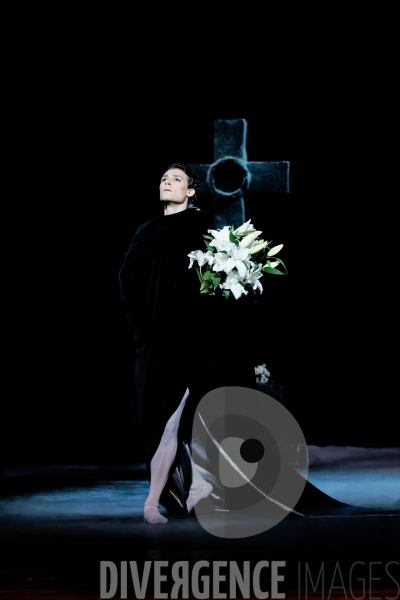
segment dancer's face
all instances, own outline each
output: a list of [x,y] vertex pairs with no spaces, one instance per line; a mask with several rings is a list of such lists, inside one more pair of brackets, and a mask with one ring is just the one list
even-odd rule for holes
[[195,191],[194,189],[188,187],[188,178],[186,174],[182,169],[175,168],[165,172],[161,179],[159,188],[160,190],[160,201],[167,202],[174,205],[175,211],[187,209],[189,198],[194,195]]

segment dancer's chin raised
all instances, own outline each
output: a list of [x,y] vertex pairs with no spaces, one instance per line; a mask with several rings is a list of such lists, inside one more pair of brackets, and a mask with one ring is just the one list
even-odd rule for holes
[[201,500],[209,496],[213,489],[213,486],[208,482],[200,488],[193,489],[195,490],[190,489],[188,497],[186,503],[188,514],[192,511],[195,505]]

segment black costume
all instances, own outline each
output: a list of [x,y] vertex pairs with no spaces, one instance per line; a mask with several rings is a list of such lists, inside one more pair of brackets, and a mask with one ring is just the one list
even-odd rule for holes
[[240,319],[239,312],[245,302],[232,306],[219,294],[212,296],[200,295],[200,284],[194,265],[190,270],[188,254],[196,250],[206,250],[203,236],[210,226],[202,211],[193,206],[183,211],[154,218],[138,228],[127,251],[120,275],[122,301],[132,329],[136,348],[135,383],[140,424],[148,441],[147,466],[150,478],[150,462],[158,446],[167,421],[178,407],[187,388],[191,391],[180,421],[177,457],[171,469],[171,474],[161,499],[162,503],[172,509],[168,491],[172,491],[179,499],[178,506],[184,507],[191,481],[188,448],[190,443],[192,419],[196,406],[205,393],[217,387],[231,385],[255,387],[254,369],[245,351],[245,340],[237,335],[234,320]]

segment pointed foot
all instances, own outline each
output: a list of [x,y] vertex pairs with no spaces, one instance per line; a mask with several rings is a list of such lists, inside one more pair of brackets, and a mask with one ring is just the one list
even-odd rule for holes
[[188,512],[191,512],[196,504],[201,500],[209,496],[213,489],[213,487],[208,481],[205,485],[200,488],[194,490],[190,489],[188,497],[186,503]]

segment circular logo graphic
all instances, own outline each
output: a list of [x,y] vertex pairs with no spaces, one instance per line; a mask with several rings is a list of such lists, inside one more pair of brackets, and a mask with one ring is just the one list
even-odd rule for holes
[[212,492],[194,506],[196,517],[203,528],[213,535],[224,538],[237,538],[250,537],[266,531],[273,527],[293,511],[305,487],[308,471],[308,462],[303,460],[300,469],[296,462],[297,450],[306,448],[306,443],[302,430],[293,416],[282,403],[263,392],[250,388],[232,386],[217,388],[204,396],[197,407],[192,426],[192,459],[199,471],[213,487]]

